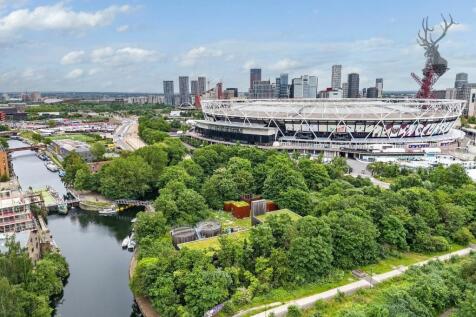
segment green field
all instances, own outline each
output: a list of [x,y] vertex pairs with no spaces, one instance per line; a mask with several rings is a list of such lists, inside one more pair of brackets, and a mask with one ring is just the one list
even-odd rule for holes
[[97,141],[97,139],[93,136],[86,134],[58,134],[60,135],[55,135],[47,137],[53,140],[62,140],[67,139],[71,140],[84,142],[88,143],[92,143]]

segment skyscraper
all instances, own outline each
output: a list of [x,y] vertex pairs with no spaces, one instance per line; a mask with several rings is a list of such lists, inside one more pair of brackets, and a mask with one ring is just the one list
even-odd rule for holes
[[303,98],[303,79],[301,78],[294,78],[292,81],[291,92],[292,98],[297,98],[295,99],[302,98]]
[[281,73],[279,79],[279,98],[289,98],[288,79],[288,74],[286,73]]
[[468,74],[466,73],[458,73],[456,74],[455,83],[455,88],[460,89],[466,84],[468,83]]
[[342,68],[342,65],[333,65],[332,68],[331,87],[333,89],[340,89],[341,87]]
[[375,86],[377,89],[377,98],[382,98],[383,96],[383,78],[376,78],[376,86]]
[[190,103],[189,81],[189,77],[187,76],[180,76],[179,79],[179,88],[180,104],[189,103]]
[[206,91],[206,77],[200,76],[198,78],[198,93],[201,95],[205,93]]
[[271,99],[274,97],[275,89],[269,80],[267,81],[255,81],[252,88],[250,89],[249,94],[249,98],[256,99]]
[[174,105],[174,82],[172,81],[163,81],[164,99],[165,104],[170,105]]
[[261,69],[257,68],[253,68],[251,69],[250,70],[250,89],[253,88],[253,83],[257,81],[261,81]]
[[348,98],[359,98],[359,91],[360,93],[359,86],[359,74],[355,73],[351,73],[349,74],[348,75]]
[[223,99],[224,95],[223,97],[223,84],[220,82],[219,81],[216,85],[216,90],[215,88],[216,95],[216,99]]
[[348,83],[342,83],[342,98],[348,98]]
[[192,96],[196,96],[199,95],[198,84],[198,80],[191,80],[191,94]]

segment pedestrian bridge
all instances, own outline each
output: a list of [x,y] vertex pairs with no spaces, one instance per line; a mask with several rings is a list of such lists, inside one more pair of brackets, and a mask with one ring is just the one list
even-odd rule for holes
[[137,206],[142,206],[146,207],[152,205],[153,202],[151,201],[132,200],[125,199],[121,199],[119,200],[115,200],[114,203],[118,205],[122,205]]

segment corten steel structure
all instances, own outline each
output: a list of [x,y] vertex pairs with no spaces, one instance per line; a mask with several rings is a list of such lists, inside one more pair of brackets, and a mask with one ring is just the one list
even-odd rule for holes
[[232,100],[203,100],[202,105],[204,120],[196,121],[194,134],[198,137],[223,142],[237,142],[264,146],[285,147],[292,149],[306,148],[326,150],[357,149],[367,150],[373,148],[369,145],[382,144],[391,144],[396,147],[425,142],[437,146],[450,143],[462,137],[465,134],[452,128],[464,108],[465,100],[406,99],[361,99],[313,99],[285,100],[281,99],[263,100],[238,99]]
[[423,78],[418,77],[415,73],[411,74],[415,81],[420,85],[420,89],[417,94],[417,98],[433,98],[431,90],[436,81],[448,70],[448,62],[440,55],[438,50],[439,46],[437,43],[445,36],[450,27],[456,24],[450,14],[450,21],[448,22],[442,14],[443,23],[440,26],[442,31],[439,37],[434,40],[432,34],[434,28],[429,26],[427,16],[422,22],[422,30],[419,31],[417,43],[425,49],[426,64],[424,69],[422,70],[423,74]]

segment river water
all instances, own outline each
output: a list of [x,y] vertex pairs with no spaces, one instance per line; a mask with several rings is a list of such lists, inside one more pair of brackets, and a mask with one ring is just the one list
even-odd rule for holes
[[[67,317],[107,317],[136,316],[132,295],[128,285],[128,269],[131,253],[121,249],[122,239],[128,234],[131,225],[130,221],[133,217],[132,213],[116,216],[100,216],[96,213],[73,210],[66,216],[54,214],[48,215],[48,226],[61,252],[65,256],[70,268],[70,276],[65,286],[62,300],[56,306],[56,316]],[[32,188],[41,188],[49,185],[61,194],[67,192],[57,173],[53,173],[47,170],[43,163],[32,151],[12,152],[12,163],[15,172],[23,189]],[[15,140],[9,140],[9,148],[24,147],[25,143]]]

